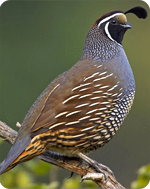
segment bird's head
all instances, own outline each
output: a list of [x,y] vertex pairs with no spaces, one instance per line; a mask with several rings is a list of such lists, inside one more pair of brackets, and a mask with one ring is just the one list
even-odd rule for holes
[[103,16],[99,17],[93,25],[92,28],[98,28],[98,30],[103,31],[103,32],[110,40],[115,41],[120,44],[122,44],[123,37],[125,33],[127,30],[128,29],[132,28],[132,27],[127,21],[126,13],[131,13],[135,14],[138,18],[143,18],[144,20],[147,16],[147,11],[142,7],[135,7],[125,12],[121,11],[122,10],[111,11],[102,15]]

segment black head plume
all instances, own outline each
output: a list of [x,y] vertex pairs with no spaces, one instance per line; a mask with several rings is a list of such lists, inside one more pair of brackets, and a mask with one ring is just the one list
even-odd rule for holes
[[143,18],[144,20],[147,16],[147,12],[145,8],[139,6],[135,6],[137,7],[134,7],[125,12],[124,13],[124,14],[131,13],[135,14],[138,18]]

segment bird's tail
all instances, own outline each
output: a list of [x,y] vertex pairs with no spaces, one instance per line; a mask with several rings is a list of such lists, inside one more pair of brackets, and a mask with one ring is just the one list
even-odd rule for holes
[[37,156],[42,153],[43,153],[43,149],[34,148],[36,147],[30,142],[29,138],[24,138],[24,139],[15,143],[10,150],[7,156],[4,160],[0,165],[0,174],[2,174],[8,171],[14,167],[18,164],[22,162],[28,161],[29,160],[36,156]]

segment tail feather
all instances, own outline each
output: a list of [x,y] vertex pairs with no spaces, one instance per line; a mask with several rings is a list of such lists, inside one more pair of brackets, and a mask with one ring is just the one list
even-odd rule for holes
[[0,174],[1,174],[11,169],[18,164],[20,162],[16,163],[18,162],[16,161],[18,158],[23,152],[30,142],[31,139],[28,137],[23,138],[25,139],[16,142],[11,148],[7,156],[4,160],[0,165]]
[[40,141],[42,140],[37,140],[37,138],[36,137],[34,141],[33,139],[31,142],[31,138],[27,137],[25,137],[25,138],[21,140],[17,140],[12,147],[9,152],[7,156],[4,161],[0,164],[0,174],[4,173],[16,166],[18,164],[22,162],[28,161],[29,160],[36,156],[37,156],[41,154],[46,151],[45,144]]

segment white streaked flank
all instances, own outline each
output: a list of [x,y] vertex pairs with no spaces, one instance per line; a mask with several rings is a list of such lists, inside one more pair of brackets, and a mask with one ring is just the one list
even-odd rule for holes
[[102,65],[98,65],[97,68],[103,67],[102,66]]
[[111,131],[111,132],[115,130],[114,129],[113,127],[108,130]]
[[71,90],[73,91],[82,87],[81,85],[75,87]]
[[107,90],[108,92],[113,90],[117,87],[119,86],[117,84],[115,85],[111,88]]
[[99,135],[97,136],[95,136],[94,139],[96,140],[101,138],[101,136]]
[[93,83],[84,83],[86,84],[81,84],[73,88],[72,91],[73,91],[82,87],[92,84]]
[[110,122],[108,122],[104,125],[109,126],[111,125]]
[[89,136],[88,137],[88,138],[92,138],[98,134],[96,133],[97,134],[93,134]]
[[103,125],[104,125],[108,122],[106,121],[100,123]]
[[75,121],[67,123],[64,125],[68,126],[66,125],[71,125],[79,123],[81,121]]
[[94,94],[98,93],[102,93],[104,91],[98,90],[100,91],[93,91]]
[[80,130],[82,131],[86,131],[94,128],[96,126],[93,126],[89,127],[85,127],[87,128]]
[[103,110],[108,110],[106,109],[108,108],[104,107],[99,109],[100,111]]
[[94,85],[94,87],[100,87],[102,85],[100,84],[96,84],[98,85]]
[[79,111],[74,111],[69,113],[69,114],[66,115],[66,117],[68,117],[75,114],[79,113],[83,110],[77,110]]
[[93,110],[92,110],[86,113],[86,114],[90,114],[98,110],[99,109],[95,109]]
[[86,147],[84,146],[87,145],[89,146],[89,144],[87,144],[87,140],[86,142],[74,145],[77,147],[82,146]]
[[104,112],[99,112],[94,115],[102,115],[103,113]]
[[110,96],[114,97],[118,95],[118,93],[116,93]]
[[59,114],[54,117],[57,118],[68,113],[67,111],[65,112],[59,113]]
[[[117,98],[112,101],[114,102],[119,101],[120,101],[120,98]],[[113,104],[115,103],[111,103]]]
[[112,113],[111,111],[111,115],[114,116],[117,114],[113,112]]
[[81,84],[81,88],[82,87],[92,84],[93,83],[83,83],[85,84]]
[[75,145],[77,143],[74,141],[62,141],[62,145],[68,145],[66,146],[70,145],[68,146],[72,145]]
[[103,75],[107,73],[107,71],[100,73],[99,76]]
[[92,78],[96,75],[100,73],[98,72],[95,73],[90,76],[85,78],[84,81],[85,81]]
[[110,134],[105,135],[105,138],[109,138],[110,136]]
[[95,117],[97,118],[92,118],[88,120],[90,121],[96,121],[100,119],[99,117]]
[[101,104],[105,104],[103,105],[108,104],[111,102],[101,102]]
[[92,116],[87,116],[80,118],[79,121],[80,121],[90,118]]
[[107,98],[107,96],[101,96],[101,98]]
[[109,93],[105,92],[102,94],[111,96],[112,94],[113,93]]
[[107,85],[103,86],[102,86],[98,89],[104,89],[110,87]]
[[67,122],[59,122],[61,123],[57,123],[49,127],[49,129],[51,129],[58,126],[63,125]]
[[78,98],[79,99],[80,99],[93,95],[91,94],[85,94],[87,95],[83,95]]
[[117,97],[120,97],[123,93],[120,93],[120,95],[119,93]]
[[64,104],[70,100],[75,98],[81,95],[78,94],[73,96],[72,96],[67,99],[64,101],[63,100],[63,104]]
[[84,89],[80,89],[79,92],[85,91],[91,88],[82,88]]
[[93,77],[98,74],[100,73],[98,72],[97,72],[93,74]]
[[100,99],[102,97],[100,96],[96,97],[92,97],[91,100]]
[[81,134],[76,135],[72,136],[71,134],[70,138],[75,138],[80,137],[86,134],[83,133]]
[[101,132],[103,133],[107,133],[107,130],[106,129],[102,129]]
[[89,105],[89,103],[84,103],[86,104],[81,104],[75,107],[75,108],[79,108]]
[[106,77],[101,77],[93,80],[93,82],[99,81],[107,78],[113,75],[113,73],[110,74],[105,76]]
[[100,141],[96,144],[103,144],[105,142],[102,141]]
[[100,102],[95,102],[97,103],[90,104],[89,107],[94,106],[100,104]]

